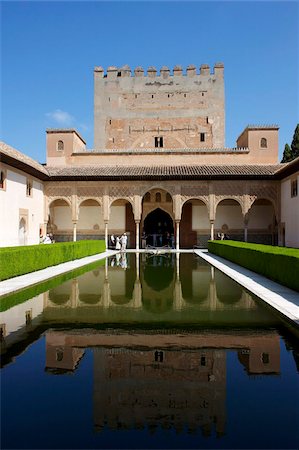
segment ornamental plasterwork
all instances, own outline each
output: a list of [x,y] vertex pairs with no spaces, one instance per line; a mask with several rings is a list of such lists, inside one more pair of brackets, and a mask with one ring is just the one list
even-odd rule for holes
[[230,183],[232,182],[224,181],[226,182],[214,183],[213,184],[213,193],[217,196],[227,197],[232,198],[234,197],[239,198],[243,195],[244,191],[244,183],[236,182]]
[[83,198],[85,197],[90,198],[97,198],[102,196],[104,192],[103,188],[90,186],[84,186],[80,187],[77,187],[77,191],[76,192],[78,196],[78,197]]
[[83,196],[77,196],[78,202],[78,203],[79,208],[83,202],[87,200],[94,200],[100,205],[98,206],[102,206],[102,197],[90,196],[85,195]]
[[203,184],[205,185],[200,184],[202,185],[194,186],[182,186],[181,190],[181,194],[182,196],[191,197],[197,197],[201,196],[202,198],[203,196],[205,197],[209,195],[209,189],[208,184]]
[[48,205],[51,206],[52,203],[56,200],[64,200],[68,203],[71,208],[72,206],[72,196],[56,195],[58,196],[47,196],[48,201]]
[[66,186],[62,186],[58,185],[59,186],[47,186],[46,189],[45,194],[49,197],[55,197],[59,198],[66,197],[71,197],[72,193],[72,191],[71,187]]
[[180,200],[181,198],[181,207],[186,201],[191,200],[200,200],[204,203],[205,203],[208,209],[210,204],[209,200],[209,196],[207,195],[204,196],[202,195],[195,194],[190,196],[188,195],[181,195]]
[[272,185],[270,186],[250,186],[249,190],[250,206],[257,199],[265,199],[272,200],[273,203],[276,204],[278,200],[278,190],[277,186]]

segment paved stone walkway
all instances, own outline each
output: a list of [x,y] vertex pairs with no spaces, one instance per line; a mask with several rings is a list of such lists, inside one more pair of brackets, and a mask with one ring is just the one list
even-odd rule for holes
[[53,266],[34,272],[19,276],[0,282],[0,297],[20,290],[39,283],[62,274],[76,269],[107,257],[113,255],[118,252],[112,250],[108,250],[102,253],[63,263],[55,266]]
[[196,254],[240,284],[274,308],[293,322],[299,326],[299,293],[293,290],[279,284],[265,277],[240,266],[216,255],[210,253],[206,250],[193,250]]

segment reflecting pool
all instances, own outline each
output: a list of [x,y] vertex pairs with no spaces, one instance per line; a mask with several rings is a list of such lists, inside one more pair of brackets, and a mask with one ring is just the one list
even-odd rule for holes
[[136,254],[118,255],[13,296],[2,298],[0,302],[1,350],[1,448],[38,449],[132,448],[145,449],[157,448],[264,449],[296,449],[299,445],[298,380],[299,358],[298,334],[262,303],[239,285],[195,255],[186,253]]

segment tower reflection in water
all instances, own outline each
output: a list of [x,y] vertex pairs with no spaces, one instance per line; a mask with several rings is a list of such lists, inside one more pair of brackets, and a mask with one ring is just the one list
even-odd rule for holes
[[[126,331],[122,328],[105,330],[93,328],[59,330],[51,329],[46,332],[46,371],[57,375],[75,371],[87,348],[93,351],[93,400],[94,428],[99,431],[106,427],[111,429],[148,428],[153,432],[159,427],[175,429],[178,433],[186,427],[191,434],[200,428],[205,437],[216,431],[217,437],[225,434],[226,419],[227,351],[237,351],[238,360],[248,375],[277,375],[280,371],[280,337],[275,330],[260,329],[252,331],[248,327],[270,323],[269,317],[242,288],[197,258],[192,258],[190,270],[190,255],[167,254],[163,255],[128,255],[122,264],[116,258],[106,262],[106,266],[64,284],[45,294],[44,313],[45,320],[87,323],[159,323],[159,328],[135,329]],[[199,330],[195,328],[174,330],[176,326],[198,323],[205,326]],[[232,323],[238,324],[238,331],[221,326]]]

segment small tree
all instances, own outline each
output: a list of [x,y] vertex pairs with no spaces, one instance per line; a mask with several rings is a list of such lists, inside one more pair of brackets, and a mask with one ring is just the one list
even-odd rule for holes
[[285,146],[282,161],[281,159],[281,163],[285,163],[291,161],[292,159],[291,149],[289,145],[287,144],[285,144]]
[[292,157],[293,155],[292,159],[294,159],[299,156],[299,124],[297,124],[294,134],[292,144],[291,143]]
[[299,125],[298,123],[295,129],[292,142],[291,147],[287,144],[285,144],[285,146],[282,161],[280,162],[284,163],[289,162],[293,160],[297,157],[299,156]]

